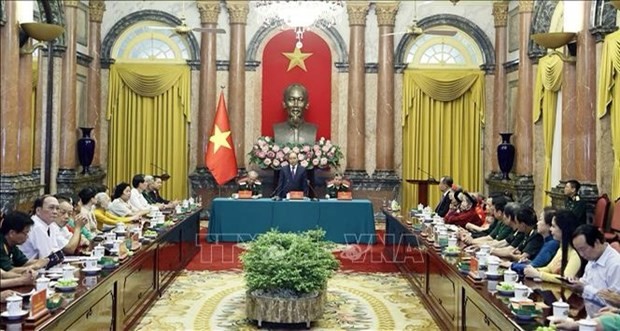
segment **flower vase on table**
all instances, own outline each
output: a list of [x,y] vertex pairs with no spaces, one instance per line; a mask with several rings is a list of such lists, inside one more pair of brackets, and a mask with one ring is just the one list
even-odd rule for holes
[[502,179],[509,180],[509,174],[512,168],[514,163],[515,151],[515,147],[510,142],[510,138],[512,135],[512,133],[499,133],[502,138],[502,142],[498,145],[497,150],[497,154],[499,167],[503,175]]
[[82,132],[82,137],[78,139],[77,144],[79,162],[83,169],[82,173],[84,174],[89,172],[89,167],[92,163],[94,157],[96,142],[91,136],[91,132],[94,128],[86,127],[79,127]]

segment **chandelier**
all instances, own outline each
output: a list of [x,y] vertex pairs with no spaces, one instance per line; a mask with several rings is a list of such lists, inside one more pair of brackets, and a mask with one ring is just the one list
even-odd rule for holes
[[265,26],[278,26],[282,25],[286,28],[290,28],[295,30],[297,42],[295,47],[300,48],[303,46],[302,41],[304,32],[308,30],[311,26],[317,26],[330,27],[336,24],[338,17],[344,12],[345,6],[344,1],[340,0],[262,0],[251,2],[262,20]]

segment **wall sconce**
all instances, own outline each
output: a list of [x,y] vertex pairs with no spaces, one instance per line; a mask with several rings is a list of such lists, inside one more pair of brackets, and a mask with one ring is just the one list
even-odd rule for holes
[[32,22],[28,23],[24,23],[20,24],[21,29],[25,32],[26,36],[41,41],[29,47],[22,47],[20,50],[20,54],[32,54],[35,50],[46,46],[44,42],[48,42],[53,40],[57,38],[64,32],[64,28],[61,26],[53,24]]
[[[531,35],[532,40],[539,45],[548,49],[552,49],[551,54],[557,54],[563,61],[568,62],[576,62],[576,42],[574,39],[577,33],[567,32],[551,32],[549,33],[540,33]],[[565,46],[566,45],[569,52],[569,56],[567,56],[563,53],[555,49]]]

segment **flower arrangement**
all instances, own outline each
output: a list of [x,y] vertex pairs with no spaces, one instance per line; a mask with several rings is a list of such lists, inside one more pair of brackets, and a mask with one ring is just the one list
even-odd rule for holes
[[339,146],[332,144],[330,140],[323,137],[313,144],[294,144],[290,143],[282,145],[276,144],[273,138],[268,136],[260,136],[257,140],[249,154],[250,158],[249,163],[258,165],[262,169],[271,169],[278,170],[288,165],[288,161],[287,157],[289,153],[294,152],[298,155],[299,164],[308,169],[318,168],[325,169],[331,167],[339,167],[343,154]]

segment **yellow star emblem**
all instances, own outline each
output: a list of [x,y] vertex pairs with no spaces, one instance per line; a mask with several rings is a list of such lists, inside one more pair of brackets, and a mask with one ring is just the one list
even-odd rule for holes
[[281,53],[285,56],[290,60],[289,65],[287,71],[289,71],[297,66],[301,68],[302,70],[307,71],[304,60],[314,54],[312,53],[302,53],[300,48],[296,47],[294,51],[291,53]]
[[213,153],[215,154],[221,146],[223,146],[229,149],[231,149],[231,148],[227,140],[228,137],[231,133],[231,131],[227,131],[223,132],[220,129],[218,125],[215,125],[215,131],[214,133],[209,139],[210,142],[214,143],[214,149]]

